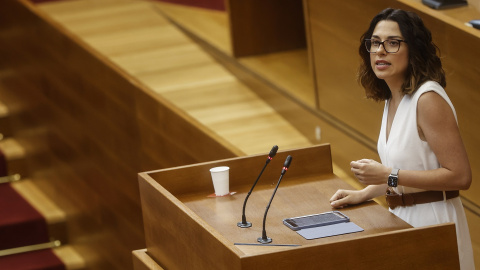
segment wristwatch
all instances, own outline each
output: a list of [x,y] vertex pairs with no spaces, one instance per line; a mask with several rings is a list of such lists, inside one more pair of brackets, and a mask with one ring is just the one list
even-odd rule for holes
[[391,174],[389,175],[387,183],[389,187],[397,187],[398,183],[398,175],[399,169],[393,168]]

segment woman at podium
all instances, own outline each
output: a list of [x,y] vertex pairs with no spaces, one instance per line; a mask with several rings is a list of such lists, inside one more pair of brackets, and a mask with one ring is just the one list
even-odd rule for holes
[[424,226],[455,221],[461,269],[474,269],[473,254],[467,221],[458,191],[469,189],[472,179],[471,169],[467,155],[457,124],[456,113],[453,105],[444,89],[446,85],[445,75],[436,45],[432,41],[431,32],[426,28],[421,18],[411,12],[389,8],[382,11],[374,17],[367,31],[363,34],[359,51],[362,61],[359,70],[358,79],[364,88],[367,97],[376,101],[385,101],[385,105],[377,147],[381,162],[365,159],[351,162],[351,170],[359,181],[368,186],[362,190],[338,190],[331,199],[331,205],[337,209],[385,195],[391,212],[415,227]]

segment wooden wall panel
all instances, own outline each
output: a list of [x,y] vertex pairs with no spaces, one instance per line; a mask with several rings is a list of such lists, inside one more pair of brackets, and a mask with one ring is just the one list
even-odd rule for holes
[[447,85],[446,89],[456,109],[460,128],[469,156],[473,172],[474,180],[470,189],[462,194],[477,205],[480,205],[480,197],[475,195],[480,193],[480,183],[476,180],[480,175],[480,148],[478,137],[480,126],[477,117],[480,113],[480,109],[477,104],[480,99],[480,68],[473,59],[480,59],[480,34],[462,24],[462,20],[452,18],[441,12],[432,10],[415,0],[393,1],[368,0],[364,1],[309,1],[305,1],[307,22],[310,29],[310,39],[309,48],[313,57],[313,67],[315,71],[316,87],[319,98],[319,109],[328,113],[338,120],[362,134],[373,142],[377,141],[383,107],[383,103],[375,103],[364,98],[364,90],[356,83],[356,72],[360,59],[358,55],[359,39],[368,26],[372,17],[385,8],[390,7],[399,8],[413,11],[420,15],[427,26],[432,32],[435,42],[440,49],[443,62],[447,77]]
[[227,0],[227,9],[229,16],[233,55],[237,57],[269,53],[292,49],[304,48],[306,43],[302,2],[298,0],[264,0],[260,1],[252,0]]
[[383,104],[366,100],[364,90],[356,81],[356,74],[360,58],[358,54],[358,47],[360,36],[368,25],[370,20],[381,8],[371,0],[365,1],[353,1],[349,2],[329,0],[325,1],[306,1],[307,23],[310,29],[311,42],[309,46],[313,60],[319,108],[318,109],[327,113],[367,137],[372,141],[376,143],[380,126]]
[[[477,105],[480,100],[480,66],[477,64],[480,59],[480,31],[476,31],[468,27],[463,24],[463,17],[459,18],[455,17],[446,16],[449,12],[439,12],[428,9],[417,3],[419,1],[405,1],[404,7],[417,12],[422,18],[431,31],[435,42],[440,49],[443,63],[447,78],[447,85],[446,90],[456,109],[459,125],[463,140],[469,156],[473,174],[473,182],[471,188],[467,191],[461,193],[477,205],[480,205],[480,168],[480,143],[479,139],[480,129],[480,123],[477,116],[480,115],[480,107]],[[477,11],[477,16],[480,17],[480,11]]]

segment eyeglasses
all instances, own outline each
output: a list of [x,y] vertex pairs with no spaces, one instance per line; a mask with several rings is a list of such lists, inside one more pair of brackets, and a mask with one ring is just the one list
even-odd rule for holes
[[369,53],[376,53],[379,49],[381,44],[382,46],[383,44],[384,50],[388,53],[395,53],[399,51],[401,42],[405,42],[407,41],[395,39],[389,39],[385,40],[382,42],[376,39],[365,39],[365,44],[366,48]]

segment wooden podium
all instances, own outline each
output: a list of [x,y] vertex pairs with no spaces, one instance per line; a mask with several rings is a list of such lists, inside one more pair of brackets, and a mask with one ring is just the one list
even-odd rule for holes
[[[454,223],[420,228],[413,228],[373,201],[340,210],[365,231],[361,232],[311,240],[307,240],[281,223],[284,218],[331,211],[329,199],[337,189],[352,189],[347,184],[332,173],[332,163],[329,144],[301,149],[279,152],[268,165],[248,201],[246,208],[247,221],[252,222],[253,226],[249,228],[240,228],[236,225],[241,219],[244,199],[267,160],[267,154],[229,159],[142,173],[138,174],[146,240],[146,250],[133,252],[135,269],[329,269],[434,269],[459,269],[459,264]],[[223,197],[207,197],[214,193],[209,169],[216,166],[230,166],[230,191],[237,194]],[[262,236],[262,226],[265,210],[280,175],[287,154],[293,157],[290,168],[284,176],[273,200],[266,219],[266,233],[274,242],[261,245],[235,245],[239,243],[258,244],[257,238]],[[280,246],[293,244],[298,246]]]

